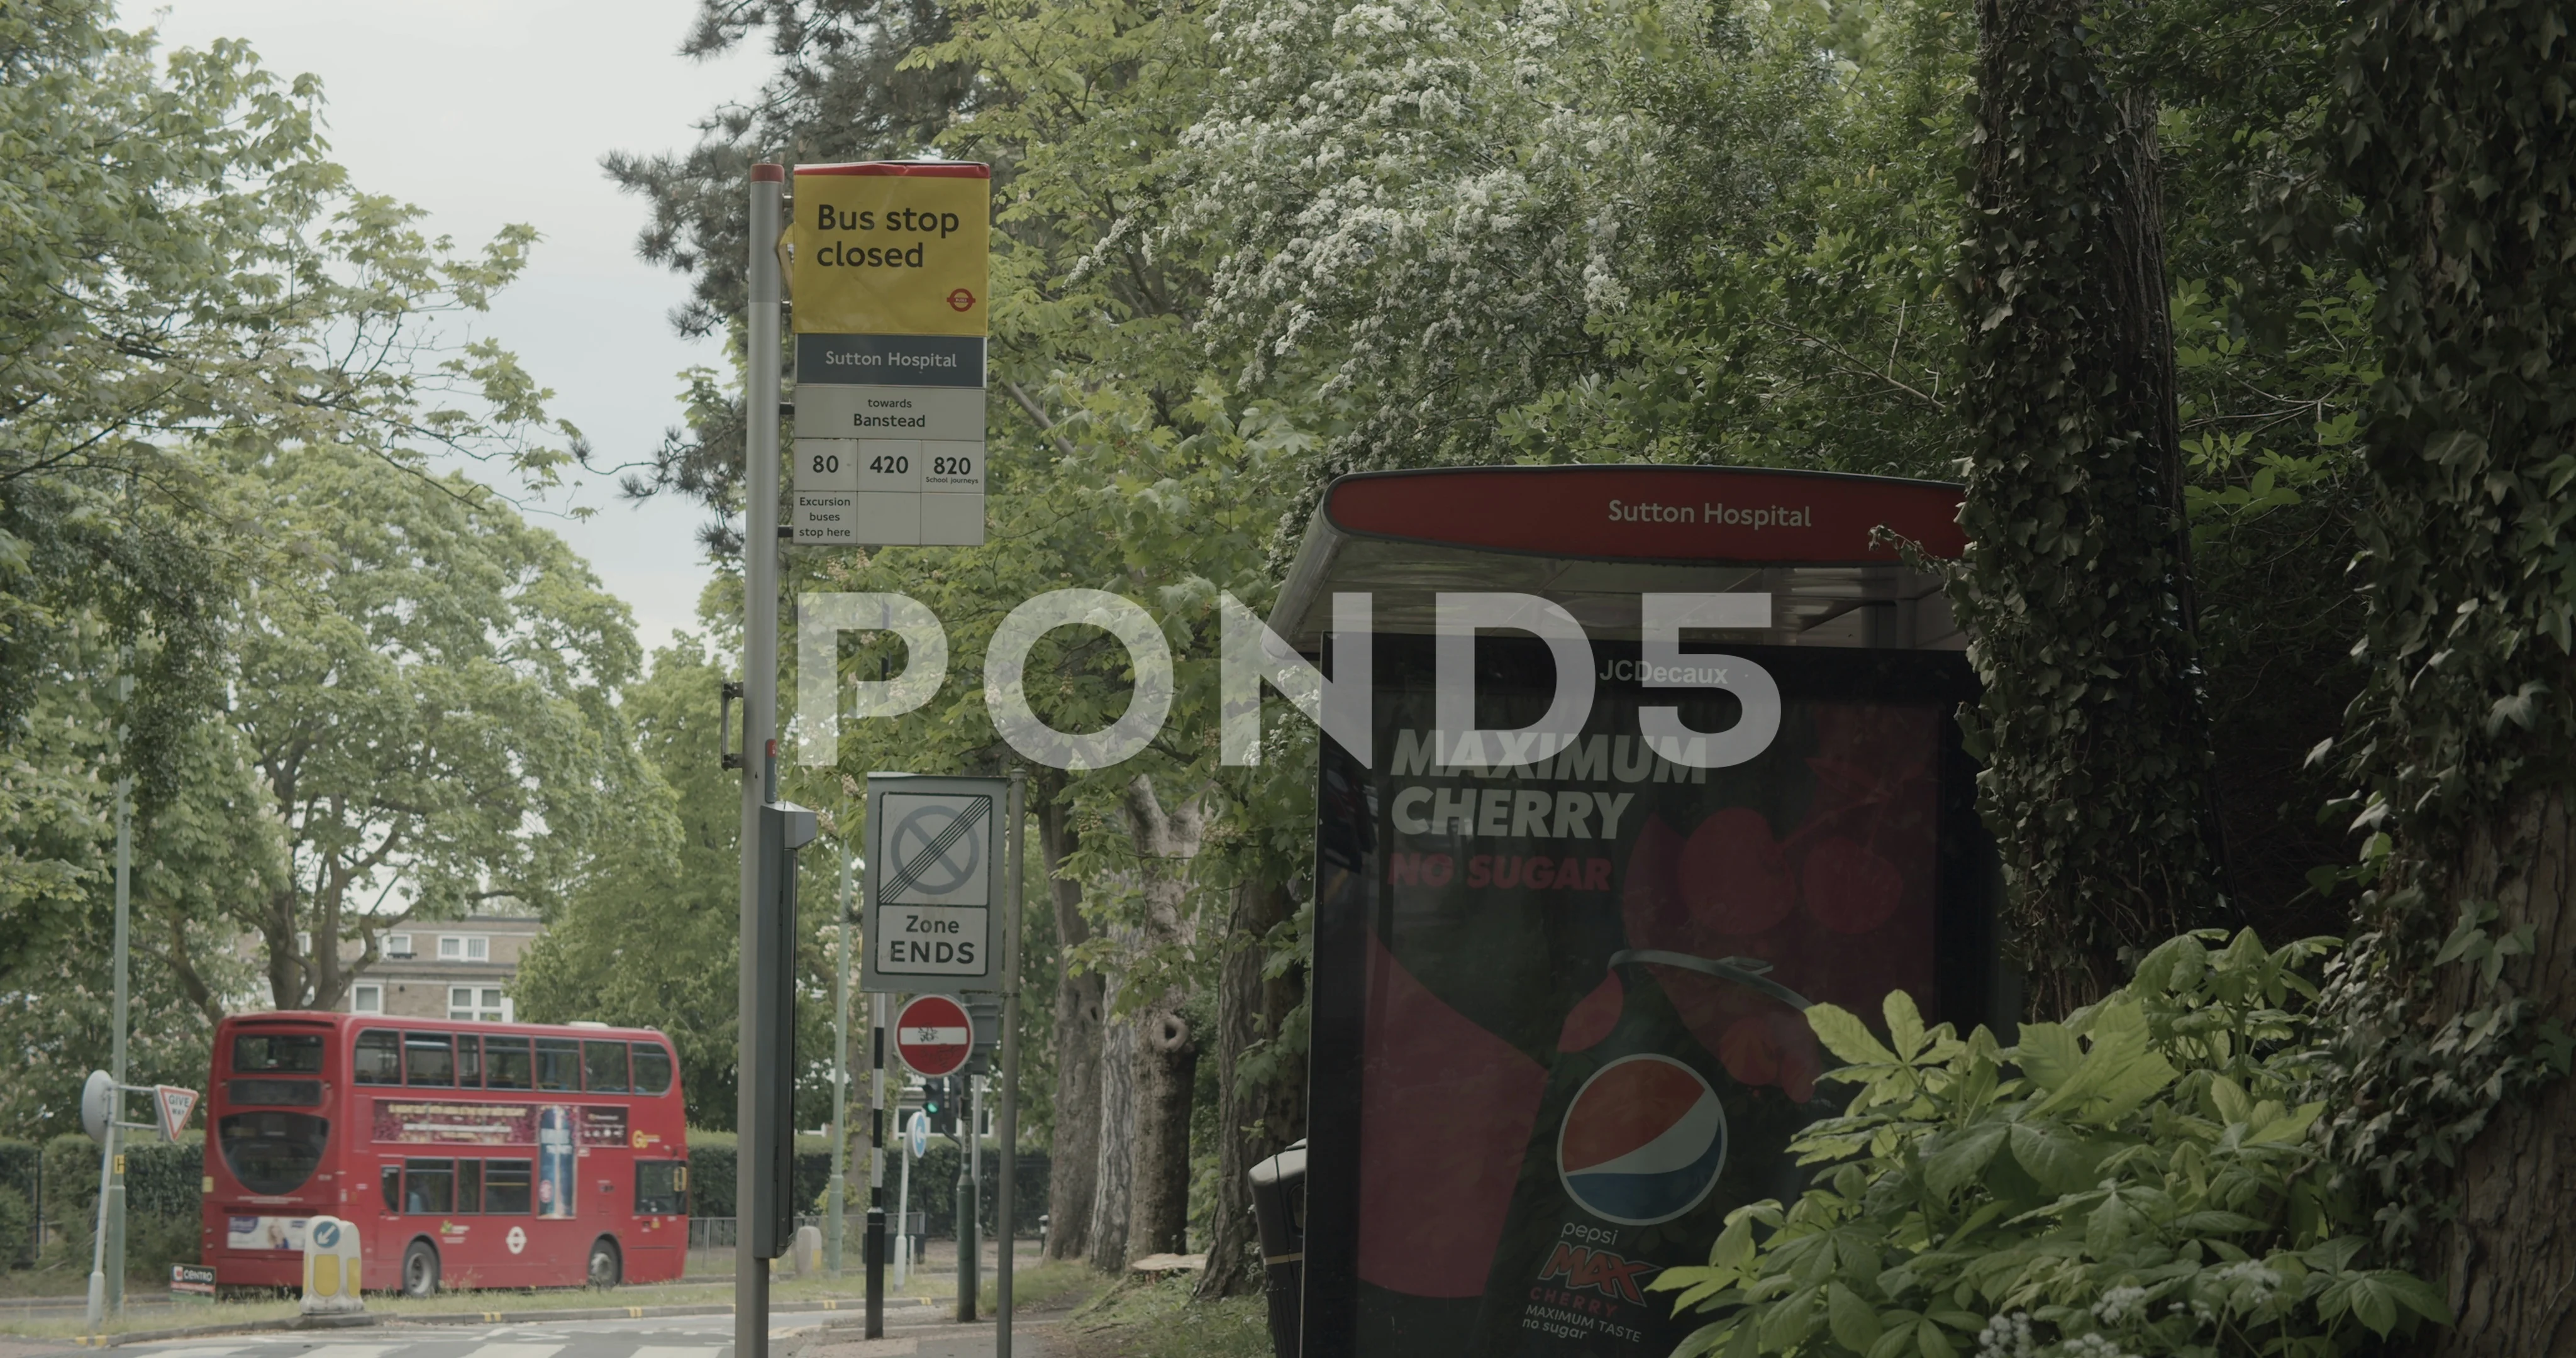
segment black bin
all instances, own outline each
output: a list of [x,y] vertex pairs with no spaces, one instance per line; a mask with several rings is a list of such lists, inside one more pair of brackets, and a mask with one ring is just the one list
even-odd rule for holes
[[1248,1172],[1264,1267],[1269,1327],[1276,1358],[1298,1358],[1304,1265],[1306,1144],[1302,1139],[1276,1155],[1255,1164]]

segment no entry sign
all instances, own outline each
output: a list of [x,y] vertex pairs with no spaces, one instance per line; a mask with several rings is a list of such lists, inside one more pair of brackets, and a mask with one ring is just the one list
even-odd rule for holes
[[969,1014],[957,1000],[941,995],[923,995],[909,1001],[898,1014],[895,1037],[898,1054],[907,1067],[925,1078],[943,1077],[962,1069],[973,1049],[973,1028]]

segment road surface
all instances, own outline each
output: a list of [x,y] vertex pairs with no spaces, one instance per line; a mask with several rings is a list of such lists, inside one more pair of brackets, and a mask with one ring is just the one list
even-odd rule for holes
[[[733,1358],[733,1318],[727,1315],[485,1325],[398,1325],[332,1334],[297,1332],[218,1336],[120,1345],[113,1351],[121,1358]],[[986,1358],[994,1352],[991,1323],[963,1327],[944,1320],[934,1307],[890,1308],[887,1340],[862,1342],[855,1316],[806,1314],[775,1316],[770,1330],[772,1358],[796,1348],[800,1358]],[[1041,1327],[1023,1322],[1015,1327],[1014,1358],[1054,1358]]]

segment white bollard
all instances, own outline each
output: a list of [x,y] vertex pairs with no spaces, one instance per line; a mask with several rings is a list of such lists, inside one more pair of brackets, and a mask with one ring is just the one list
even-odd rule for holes
[[335,1217],[315,1216],[305,1223],[302,1314],[354,1314],[363,1310],[360,1242],[355,1224]]

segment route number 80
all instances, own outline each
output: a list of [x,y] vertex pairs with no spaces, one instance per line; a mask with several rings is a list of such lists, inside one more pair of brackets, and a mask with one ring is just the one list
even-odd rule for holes
[[812,457],[810,472],[820,474],[837,473],[839,466],[839,457],[833,454],[817,454]]

